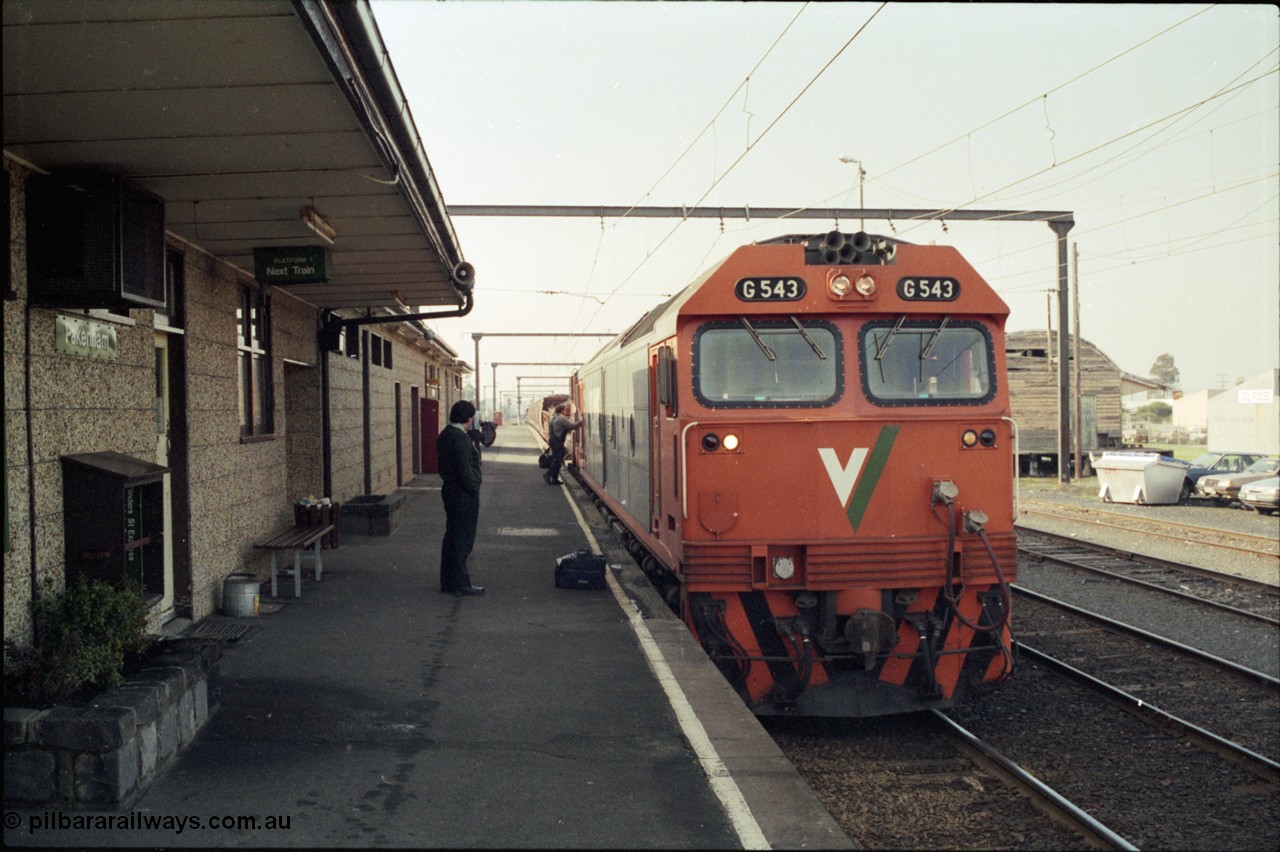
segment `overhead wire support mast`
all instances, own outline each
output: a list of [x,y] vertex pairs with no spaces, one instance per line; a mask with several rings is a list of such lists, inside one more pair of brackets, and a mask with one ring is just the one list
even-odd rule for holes
[[[582,337],[611,338],[616,336],[616,332],[598,333],[498,333],[477,332],[472,334],[475,350],[476,402],[477,408],[481,406],[483,398],[480,375],[480,340],[484,337],[560,337],[578,338]],[[496,411],[496,399],[493,407]],[[578,364],[567,364],[574,367]]]
[[[683,220],[695,218],[774,219],[876,219],[892,221],[941,220],[962,221],[998,222],[1044,222],[1055,232],[1057,248],[1059,331],[1058,344],[1059,378],[1058,410],[1059,414],[1058,468],[1060,483],[1070,482],[1071,433],[1070,361],[1066,330],[1069,326],[1069,298],[1067,234],[1075,224],[1073,212],[1027,210],[845,208],[837,207],[781,208],[652,206],[522,205],[458,205],[449,207],[449,216],[636,218],[673,218]],[[477,376],[479,366],[477,335]]]

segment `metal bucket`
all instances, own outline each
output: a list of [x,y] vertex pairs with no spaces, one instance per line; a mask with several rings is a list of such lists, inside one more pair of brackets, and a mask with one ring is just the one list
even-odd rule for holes
[[224,615],[236,617],[258,616],[260,583],[252,574],[239,573],[228,575],[224,581],[222,610]]

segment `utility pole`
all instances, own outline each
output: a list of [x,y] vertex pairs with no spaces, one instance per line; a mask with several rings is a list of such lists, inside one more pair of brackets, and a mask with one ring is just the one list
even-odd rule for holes
[[1083,477],[1082,450],[1081,371],[1080,314],[1080,286],[1078,268],[1079,255],[1078,243],[1073,243],[1073,285],[1072,289],[1073,301],[1072,311],[1073,317],[1074,398],[1074,451],[1075,463],[1074,472],[1077,477]]

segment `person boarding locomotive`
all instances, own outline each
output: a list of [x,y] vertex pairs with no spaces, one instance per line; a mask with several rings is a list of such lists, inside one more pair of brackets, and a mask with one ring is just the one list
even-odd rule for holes
[[566,453],[566,444],[568,432],[582,428],[583,420],[570,421],[568,417],[569,405],[563,403],[555,407],[555,412],[549,425],[547,438],[551,453],[550,466],[543,479],[550,485],[557,485],[562,484],[559,475]]

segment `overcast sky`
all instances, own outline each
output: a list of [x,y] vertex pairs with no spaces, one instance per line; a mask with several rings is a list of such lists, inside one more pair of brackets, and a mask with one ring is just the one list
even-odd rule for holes
[[[1160,353],[1172,353],[1187,391],[1235,384],[1279,365],[1280,25],[1272,5],[493,2],[373,1],[375,17],[447,203],[793,207],[859,206],[858,166],[840,158],[862,160],[866,207],[1071,210],[1077,223],[1068,237],[1078,251],[1082,333],[1128,372],[1146,375]],[[616,332],[740,245],[782,234],[826,232],[837,223],[817,220],[504,219],[454,217],[463,253],[477,268],[477,306],[468,318],[436,322],[439,334],[471,363],[476,332]],[[1048,318],[1047,291],[1057,283],[1054,234],[1046,224],[866,221],[867,231],[956,246],[1010,305],[1009,330],[1044,329]],[[604,339],[492,338],[481,344],[482,383],[488,400],[493,362],[584,360]],[[570,367],[498,367],[498,388],[514,390],[517,376],[567,376]]]

